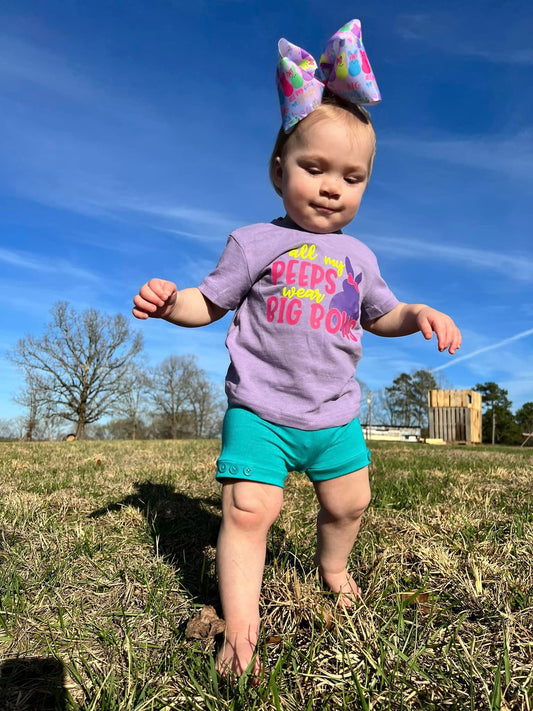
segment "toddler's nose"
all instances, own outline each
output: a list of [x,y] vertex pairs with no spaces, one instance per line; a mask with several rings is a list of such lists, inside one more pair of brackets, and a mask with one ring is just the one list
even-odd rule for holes
[[339,181],[335,177],[331,176],[324,175],[321,185],[320,189],[321,195],[331,198],[336,198],[340,197],[340,190]]

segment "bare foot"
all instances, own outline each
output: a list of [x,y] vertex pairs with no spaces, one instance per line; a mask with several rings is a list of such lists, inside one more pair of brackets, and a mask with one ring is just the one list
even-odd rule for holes
[[251,684],[258,685],[262,669],[259,657],[256,652],[257,635],[253,642],[249,634],[243,637],[234,635],[230,636],[226,634],[225,638],[221,645],[217,655],[216,666],[217,671],[224,677],[234,675],[240,678],[246,670],[251,676]]
[[340,603],[346,607],[351,607],[356,601],[361,599],[361,590],[346,569],[339,573],[326,573],[319,566],[319,573],[324,583],[329,587],[331,591],[338,594]]

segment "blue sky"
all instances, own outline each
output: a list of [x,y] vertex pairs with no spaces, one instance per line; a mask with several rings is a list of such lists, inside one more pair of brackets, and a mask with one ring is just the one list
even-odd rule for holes
[[[354,16],[362,21],[365,46],[383,96],[383,103],[371,110],[379,142],[373,176],[358,216],[346,230],[364,241],[377,253],[383,275],[400,300],[427,303],[452,315],[463,331],[463,345],[458,355],[441,354],[419,334],[402,339],[381,339],[366,333],[359,377],[374,390],[390,384],[397,374],[419,368],[436,368],[454,388],[468,388],[491,379],[507,389],[514,408],[533,399],[532,259],[531,246],[533,163],[533,10],[529,0],[363,2],[204,0],[191,3],[180,0],[46,0],[2,0],[0,7],[0,275],[2,311],[0,338],[0,419],[21,412],[11,399],[21,381],[15,367],[2,356],[25,334],[41,334],[55,301],[66,300],[76,309],[94,307],[108,313],[130,314],[132,296],[150,276],[170,278],[182,287],[195,285],[214,267],[230,230],[247,223],[268,221],[284,213],[281,202],[268,183],[267,163],[280,120],[274,79],[277,41],[282,35],[319,57],[329,35]],[[144,332],[147,365],[154,365],[170,354],[197,354],[200,364],[215,381],[222,381],[228,362],[223,341],[229,318],[203,329],[184,330],[159,321],[136,322],[131,326]]]

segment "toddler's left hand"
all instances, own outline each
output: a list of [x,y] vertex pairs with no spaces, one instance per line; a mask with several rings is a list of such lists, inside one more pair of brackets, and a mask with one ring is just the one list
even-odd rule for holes
[[417,324],[419,329],[428,341],[432,338],[433,332],[437,335],[438,343],[438,349],[442,352],[448,349],[450,354],[454,354],[456,350],[460,348],[461,342],[461,334],[459,329],[448,315],[438,311],[430,307],[423,307],[417,315]]

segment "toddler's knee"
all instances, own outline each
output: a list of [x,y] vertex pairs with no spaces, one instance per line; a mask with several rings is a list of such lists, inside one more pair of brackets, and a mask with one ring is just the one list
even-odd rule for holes
[[370,503],[370,499],[366,500],[360,500],[348,503],[344,512],[344,517],[348,519],[354,520],[358,520],[364,513]]
[[257,531],[268,530],[277,517],[280,507],[266,498],[258,495],[252,491],[240,491],[236,488],[227,499],[223,508],[223,515],[225,520],[241,530],[250,532]]
[[369,487],[360,497],[358,501],[354,504],[358,507],[362,515],[369,505],[371,501],[371,492]]
[[360,492],[357,497],[342,499],[327,507],[325,513],[335,520],[356,521],[363,515],[369,504],[371,499],[370,488],[368,491]]

